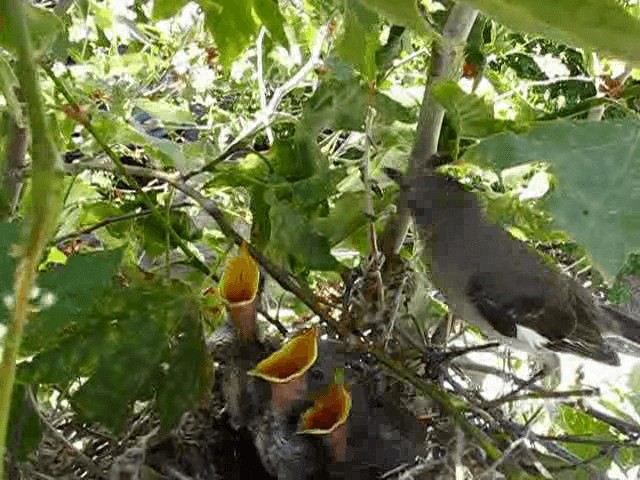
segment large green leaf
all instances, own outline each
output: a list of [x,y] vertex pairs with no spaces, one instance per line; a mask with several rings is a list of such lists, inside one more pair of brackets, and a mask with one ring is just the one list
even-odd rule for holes
[[177,339],[174,348],[170,351],[167,361],[168,368],[162,370],[162,376],[160,380],[157,402],[162,428],[168,428],[173,427],[188,408],[192,406],[210,390],[213,380],[213,364],[206,348],[202,326],[197,314],[184,317],[173,336]]
[[377,15],[368,9],[364,8],[355,0],[349,0],[345,9],[345,19],[342,33],[337,41],[336,50],[341,59],[358,69],[366,79],[371,80],[375,78],[376,69],[375,56],[378,43],[380,25]]
[[396,0],[392,2],[388,0],[359,0],[362,4],[378,12],[393,24],[409,27],[419,33],[427,33],[432,31],[429,26],[420,14],[417,7],[417,3],[413,0]]
[[[35,52],[38,56],[45,52],[53,43],[63,28],[61,19],[51,12],[40,8],[34,7],[25,3],[25,7],[27,16],[27,26],[31,39],[31,45]],[[22,41],[15,31],[15,27],[9,20],[9,9],[13,8],[12,2],[3,0],[0,4],[0,46],[4,47],[16,54],[18,43]]]
[[250,44],[258,29],[252,14],[252,4],[250,0],[196,0],[205,13],[207,29],[212,33],[220,53],[220,61],[225,67],[229,67],[245,50]]
[[170,18],[177,14],[182,8],[188,4],[190,0],[155,0],[153,7],[152,15],[153,19],[157,20],[161,20]]
[[253,9],[260,20],[270,33],[274,40],[284,46],[288,47],[288,41],[284,29],[285,19],[280,11],[278,1],[276,0],[253,0]]
[[122,258],[122,250],[112,250],[72,256],[63,267],[39,275],[38,284],[40,295],[34,300],[40,311],[26,326],[23,344],[23,353],[34,353],[57,341],[59,337],[79,323],[93,310],[96,299],[111,287],[113,278],[117,272]]
[[465,0],[509,28],[537,35],[542,35],[579,47],[598,50],[620,59],[640,63],[640,44],[637,40],[640,36],[640,21],[624,10],[620,2],[613,0]]
[[552,172],[557,178],[557,184],[547,203],[555,224],[585,246],[595,265],[610,279],[615,276],[629,254],[640,251],[640,216],[637,211],[640,200],[640,145],[637,140],[640,129],[640,121],[631,119],[596,122],[555,122],[533,128],[527,134],[519,135],[508,133],[490,137],[467,151],[464,160],[493,164],[501,168],[517,164],[538,161],[550,162]]

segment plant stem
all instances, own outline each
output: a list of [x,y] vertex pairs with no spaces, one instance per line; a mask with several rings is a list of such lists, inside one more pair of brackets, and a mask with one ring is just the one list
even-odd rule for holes
[[38,264],[47,241],[52,232],[61,208],[62,170],[58,152],[50,136],[42,99],[26,21],[24,6],[26,2],[19,0],[14,0],[4,7],[9,28],[10,40],[16,48],[18,59],[17,74],[27,111],[31,135],[32,176],[31,187],[32,204],[30,228],[25,242],[19,250],[20,255],[15,276],[15,296],[13,318],[8,327],[5,339],[3,357],[0,366],[0,480],[4,479],[5,455],[10,410],[15,377],[16,363],[25,323],[30,312],[29,303],[31,291],[36,280]]

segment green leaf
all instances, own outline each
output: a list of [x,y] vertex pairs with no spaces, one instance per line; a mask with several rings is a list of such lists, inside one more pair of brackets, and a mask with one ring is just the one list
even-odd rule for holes
[[379,30],[380,26],[377,15],[354,0],[348,0],[345,9],[344,25],[342,33],[336,42],[336,50],[339,57],[360,71],[365,79],[370,80],[375,79],[376,69],[375,54],[378,46]]
[[311,270],[330,271],[340,268],[340,263],[330,254],[330,244],[327,238],[313,231],[311,224],[297,206],[286,202],[272,204],[270,209],[271,231],[270,247],[284,253],[288,254],[301,261]]
[[[13,249],[18,240],[19,228],[18,224],[14,223],[0,223],[0,298],[4,299],[9,297],[13,298],[13,290],[14,274],[16,266],[16,259],[14,255]],[[8,324],[9,314],[5,301],[0,301],[0,324]]]
[[322,161],[321,154],[315,139],[315,135],[310,132],[306,132],[302,129],[298,129],[293,137],[281,138],[277,138],[272,147],[267,157],[271,164],[275,174],[289,181],[295,181],[311,177],[316,172],[318,164]]
[[601,51],[621,60],[627,60],[638,64],[640,60],[640,45],[636,40],[640,35],[640,22],[624,9],[620,3],[615,0],[469,0],[468,2],[499,22],[515,30],[548,37],[568,44],[572,46]]
[[329,239],[331,246],[334,246],[356,231],[365,226],[369,220],[364,214],[366,210],[367,200],[367,195],[361,191],[359,192],[348,192],[340,196],[336,201],[328,216],[324,217],[316,218],[313,223],[318,232]]
[[24,385],[16,384],[12,393],[11,411],[8,429],[8,442],[7,448],[17,461],[26,461],[29,455],[36,450],[42,438],[42,427],[39,416],[28,397],[27,387]]
[[148,113],[162,122],[180,124],[193,124],[194,122],[192,113],[187,108],[181,108],[174,104],[161,100],[136,99],[134,103],[137,107]]
[[119,317],[110,330],[108,335],[99,347],[104,352],[92,376],[80,388],[72,398],[72,404],[88,420],[98,422],[115,432],[121,431],[124,426],[134,400],[150,400],[153,394],[152,381],[164,356],[166,345],[164,332],[168,318],[166,311],[152,311],[153,304],[146,299],[142,298],[145,308],[119,312]]
[[280,11],[278,2],[275,0],[253,0],[253,8],[256,14],[262,23],[267,29],[275,41],[283,46],[288,47],[289,43],[284,30],[283,25],[287,22]]
[[104,141],[110,144],[126,144],[131,143],[143,145],[149,155],[159,160],[166,166],[178,166],[186,164],[186,160],[179,146],[169,140],[156,138],[144,132],[137,130],[122,119],[115,116],[109,113],[99,111],[92,114],[92,125],[102,137]]
[[411,28],[418,33],[433,33],[433,31],[425,21],[420,14],[417,7],[417,3],[413,0],[396,0],[392,2],[388,0],[359,0],[362,4],[376,11],[386,18],[390,23]]
[[[92,369],[88,379],[72,398],[72,404],[87,420],[100,422],[113,431],[119,431],[125,425],[127,417],[136,401],[150,401],[169,379],[176,384],[173,375],[193,380],[195,375],[202,381],[201,374],[185,370],[185,356],[194,351],[193,344],[196,335],[200,335],[199,325],[199,306],[186,289],[175,283],[164,283],[152,280],[133,280],[132,287],[115,287],[109,301],[96,302],[95,307],[85,322],[95,324],[86,332],[77,330],[74,340],[78,345],[74,348],[70,343],[66,348],[80,352],[93,352],[98,358],[86,356],[84,362],[78,361],[75,366],[82,368],[81,372]],[[199,372],[205,367],[200,362],[204,359],[200,357],[191,357],[190,368]],[[172,408],[166,406],[166,398],[164,414],[174,415]],[[47,368],[42,359],[36,356],[42,370]],[[195,394],[189,389],[187,396],[191,400]],[[198,325],[197,333],[187,331]],[[177,367],[170,363],[175,360],[180,360]],[[101,335],[86,334],[101,330]],[[49,355],[48,361],[53,360],[53,355]],[[69,355],[58,349],[62,355]],[[198,342],[204,341],[201,335]],[[192,383],[189,388],[196,388]]]
[[[525,135],[501,134],[488,138],[466,152],[464,160],[494,164],[501,168],[528,162],[543,161],[551,164],[551,171],[557,178],[557,184],[547,203],[555,224],[584,246],[598,269],[609,279],[614,277],[630,253],[640,251],[640,217],[637,213],[637,207],[640,201],[640,145],[636,140],[640,122],[633,119],[596,122],[554,122],[533,128]],[[603,227],[608,232],[602,235]]]
[[[62,21],[53,12],[25,4],[26,15],[27,19],[27,25],[31,38],[31,46],[36,56],[40,56],[51,47],[58,35],[63,29]],[[23,40],[17,36],[14,30],[14,25],[8,20],[14,16],[9,14],[9,9],[12,9],[12,2],[4,1],[0,2],[0,46],[4,47],[16,54],[19,42]]]
[[[556,420],[557,425],[570,435],[581,436],[593,436],[601,439],[616,442],[617,438],[611,434],[609,425],[579,410],[566,405],[559,405]],[[563,446],[582,459],[588,459],[597,454],[600,450],[600,446],[591,444],[567,443]],[[609,459],[606,463],[610,463]]]
[[169,354],[167,363],[168,367],[163,373],[157,398],[157,404],[160,415],[161,426],[166,429],[175,426],[184,412],[198,401],[210,390],[213,380],[213,364],[206,348],[202,326],[197,315],[185,317],[174,335],[178,342]]
[[93,307],[95,300],[101,296],[103,292],[111,287],[113,278],[117,273],[122,257],[122,250],[112,250],[72,256],[63,267],[41,274],[38,281],[40,294],[34,301],[40,312],[26,326],[22,349],[24,353],[34,353],[53,343],[68,329],[82,320]]
[[324,80],[314,94],[305,104],[300,128],[305,130],[308,134],[317,132],[324,128],[330,128],[336,130],[345,130],[362,131],[367,110],[368,87],[359,83],[358,78],[352,77],[345,81],[341,81],[336,78],[328,78]]
[[433,86],[431,92],[434,97],[446,111],[447,119],[460,137],[477,139],[486,137],[514,127],[512,122],[498,120],[494,118],[492,107],[488,105],[478,96],[465,93],[456,82],[448,81]]
[[170,18],[177,14],[182,8],[188,4],[190,0],[155,0],[153,7],[152,16],[153,20],[162,20]]
[[258,29],[252,14],[252,5],[250,0],[196,0],[205,13],[206,26],[213,36],[220,53],[220,59],[223,66],[228,68],[246,49],[250,44]]

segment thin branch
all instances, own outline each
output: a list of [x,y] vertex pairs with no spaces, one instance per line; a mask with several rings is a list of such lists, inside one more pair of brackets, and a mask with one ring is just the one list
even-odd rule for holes
[[329,30],[328,26],[324,26],[319,29],[313,44],[309,58],[296,74],[275,90],[268,104],[257,113],[252,121],[248,123],[240,133],[225,149],[217,158],[206,164],[200,169],[196,170],[185,175],[184,178],[186,180],[205,171],[211,171],[220,163],[234,152],[240,149],[246,140],[257,133],[261,128],[268,127],[272,117],[275,114],[278,107],[286,95],[296,88],[313,70],[320,61],[323,46],[329,34]]
[[[410,157],[408,170],[410,174],[423,171],[433,167],[428,160],[437,150],[444,114],[444,109],[431,95],[431,87],[440,81],[448,79],[457,80],[460,76],[460,65],[462,57],[461,45],[465,42],[478,15],[479,11],[464,3],[456,3],[451,9],[439,43],[434,42],[432,58],[427,82],[425,88],[416,131],[416,136]],[[410,221],[410,212],[406,209],[402,209],[395,218],[388,223],[383,235],[381,245],[383,254],[387,260],[393,258],[399,251],[407,233]]]
[[596,396],[600,393],[598,389],[575,389],[577,390],[559,391],[550,391],[530,392],[522,394],[514,393],[508,394],[502,397],[489,401],[484,404],[484,408],[492,408],[507,403],[525,400],[535,400],[562,399],[576,397]]
[[[111,216],[107,217],[103,220],[78,231],[60,236],[54,239],[52,243],[57,244],[61,242],[94,232],[94,231],[107,226],[124,221],[148,216],[152,214],[151,210],[147,209],[143,209],[138,211],[130,212],[124,214]],[[170,209],[177,209],[186,207],[192,204],[189,202],[182,202],[176,204],[170,205]]]
[[565,443],[570,443],[594,445],[609,447],[614,447],[635,448],[640,449],[640,444],[635,440],[624,440],[626,441],[613,440],[609,437],[608,437],[569,435],[536,435],[536,439]]

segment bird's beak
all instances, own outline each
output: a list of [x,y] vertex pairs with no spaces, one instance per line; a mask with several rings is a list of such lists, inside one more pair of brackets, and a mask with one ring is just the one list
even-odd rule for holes
[[328,435],[333,455],[335,461],[344,461],[346,457],[347,435],[346,425],[351,409],[351,394],[343,383],[332,383],[326,392],[316,398],[313,405],[301,416],[299,434]]
[[257,364],[255,368],[249,371],[248,374],[265,380],[271,384],[272,397],[271,401],[274,408],[281,413],[286,413],[296,399],[301,398],[306,392],[306,373],[313,365],[317,359],[318,353],[318,341],[319,329],[315,326],[288,341],[277,351]]
[[224,271],[221,282],[220,294],[225,302],[225,306],[233,323],[238,331],[238,337],[246,341],[253,340],[257,337],[257,318],[256,309],[258,285],[260,276],[257,264],[248,252],[245,244],[242,244],[239,255],[229,260]]

